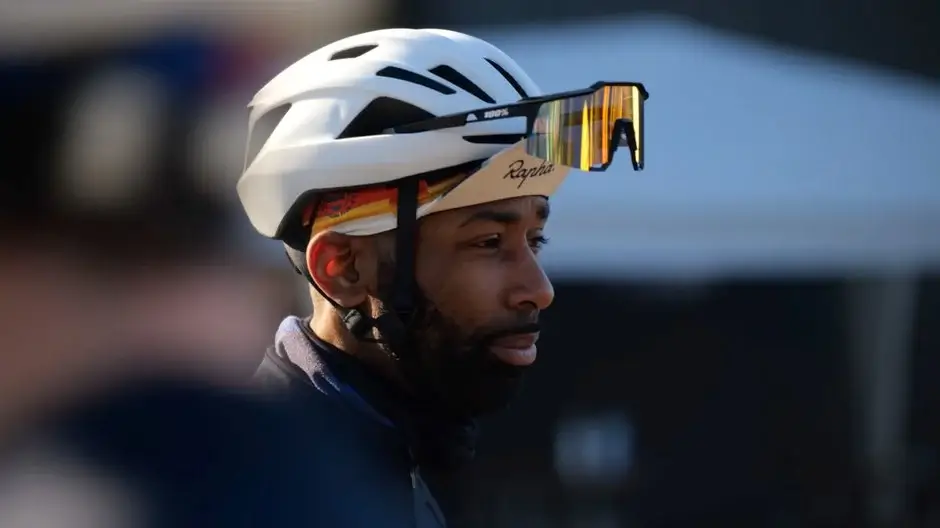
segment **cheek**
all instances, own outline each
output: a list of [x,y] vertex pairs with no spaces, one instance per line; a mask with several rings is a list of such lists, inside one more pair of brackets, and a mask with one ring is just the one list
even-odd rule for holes
[[451,262],[445,267],[440,265],[428,270],[427,274],[419,274],[418,282],[424,294],[441,315],[457,324],[461,328],[468,331],[484,326],[500,313],[499,292],[500,281],[494,276],[493,271],[482,262],[469,262],[457,263]]

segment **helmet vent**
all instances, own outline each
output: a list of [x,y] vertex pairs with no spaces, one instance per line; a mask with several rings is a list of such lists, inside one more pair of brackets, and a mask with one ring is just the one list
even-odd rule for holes
[[331,61],[336,60],[356,58],[361,56],[378,47],[377,43],[368,45],[363,45],[345,49],[334,53],[329,59]]
[[278,125],[282,120],[290,108],[291,104],[284,104],[270,110],[259,118],[251,129],[246,155],[245,164],[246,169],[253,162]]
[[473,95],[479,99],[489,104],[495,104],[495,100],[491,97],[481,88],[455,69],[446,65],[441,65],[429,70],[431,73],[443,79]]
[[497,63],[489,59],[485,59],[488,63],[502,75],[512,86],[523,99],[530,97],[514,77],[510,73]]
[[465,136],[462,138],[467,142],[475,144],[500,144],[511,145],[521,140],[524,136],[524,134],[494,134],[492,135],[487,135]]
[[369,103],[349,124],[337,139],[369,136],[381,134],[389,128],[400,125],[420,121],[434,117],[434,115],[420,108],[400,100],[386,97],[379,97]]
[[375,74],[379,76],[396,79],[425,87],[446,95],[456,94],[455,90],[435,80],[417,73],[393,66],[387,66]]

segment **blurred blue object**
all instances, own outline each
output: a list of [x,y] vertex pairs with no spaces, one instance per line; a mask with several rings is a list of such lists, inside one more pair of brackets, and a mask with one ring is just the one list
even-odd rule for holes
[[203,32],[174,32],[156,39],[139,43],[125,50],[119,50],[116,54],[114,66],[144,69],[157,75],[165,82],[166,89],[172,94],[178,97],[190,97],[199,95],[208,85],[214,72],[213,63],[217,48],[215,42]]

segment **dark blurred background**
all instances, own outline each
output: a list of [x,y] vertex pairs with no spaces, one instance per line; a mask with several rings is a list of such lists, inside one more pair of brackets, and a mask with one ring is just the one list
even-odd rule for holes
[[4,249],[0,253],[0,350],[7,365],[0,376],[0,429],[35,411],[31,401],[70,397],[63,380],[105,378],[98,364],[59,342],[100,342],[87,328],[102,328],[108,339],[193,351],[175,356],[122,358],[234,379],[251,370],[284,314],[309,311],[305,287],[288,268],[278,246],[256,237],[238,210],[234,188],[241,166],[248,99],[271,75],[321,44],[367,29],[396,26],[453,28],[488,39],[515,58],[546,91],[568,90],[600,80],[642,80],[650,90],[647,171],[637,174],[622,167],[572,177],[555,199],[545,260],[556,286],[557,303],[546,315],[540,360],[523,396],[510,412],[487,422],[480,462],[466,480],[466,502],[476,526],[615,527],[743,526],[780,527],[940,527],[940,113],[940,3],[916,0],[660,2],[488,0],[189,1],[73,0],[62,2],[0,0],[0,86]]

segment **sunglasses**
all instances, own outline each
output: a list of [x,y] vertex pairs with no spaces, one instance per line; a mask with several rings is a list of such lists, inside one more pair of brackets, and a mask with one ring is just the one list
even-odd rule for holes
[[618,147],[630,148],[633,169],[638,171],[644,168],[643,108],[649,94],[641,83],[625,82],[598,82],[588,88],[525,99],[515,103],[483,108],[474,111],[437,117],[391,128],[387,132],[399,134],[415,133],[461,127],[471,123],[523,117],[527,120],[526,132],[523,136],[525,152],[553,164],[585,171],[605,171],[611,164]]

